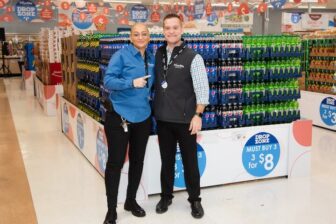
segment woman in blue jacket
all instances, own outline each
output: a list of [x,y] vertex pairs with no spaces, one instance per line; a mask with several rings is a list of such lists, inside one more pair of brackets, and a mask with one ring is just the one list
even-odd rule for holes
[[112,106],[106,114],[105,125],[104,126],[108,144],[108,157],[105,174],[105,180],[108,209],[104,224],[114,224],[117,217],[116,211],[121,169],[124,163],[128,145],[129,143],[129,166],[127,196],[124,206],[125,210],[130,212],[137,217],[142,217],[146,215],[145,211],[136,203],[136,194],[141,178],[146,147],[151,128],[151,110],[149,102],[150,92],[154,77],[154,57],[150,52],[146,51],[147,46],[150,40],[150,35],[148,29],[144,24],[138,23],[132,27],[130,36],[131,44],[115,53],[110,60],[104,79],[104,85],[110,92],[110,99]]

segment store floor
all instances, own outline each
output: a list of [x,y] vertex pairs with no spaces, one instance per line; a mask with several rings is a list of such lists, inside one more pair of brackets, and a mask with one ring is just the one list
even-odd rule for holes
[[[186,192],[176,193],[174,200],[167,213],[161,215],[155,214],[155,206],[159,199],[158,195],[149,197],[149,200],[140,203],[147,212],[147,216],[143,218],[137,218],[124,211],[122,204],[118,208],[118,224],[131,224],[135,223],[144,224],[188,224],[195,223],[218,224],[246,224],[251,223],[264,224],[296,224],[300,223],[311,224],[330,224],[335,223],[336,207],[336,133],[324,129],[313,127],[313,146],[310,177],[290,179],[282,178],[261,181],[257,181],[207,188],[202,190],[202,201],[205,211],[205,216],[200,220],[196,220],[191,217]],[[4,79],[9,101],[31,190],[34,205],[39,224],[101,224],[104,218],[106,209],[104,180],[75,147],[60,131],[60,125],[55,117],[47,117],[34,97],[20,89],[20,80],[16,78]]]

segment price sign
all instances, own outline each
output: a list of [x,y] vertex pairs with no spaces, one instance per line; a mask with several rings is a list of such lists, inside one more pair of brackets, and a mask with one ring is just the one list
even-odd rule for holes
[[329,126],[333,126],[336,125],[336,99],[331,97],[326,97],[328,98],[323,99],[320,106],[320,115],[322,120],[325,124]]

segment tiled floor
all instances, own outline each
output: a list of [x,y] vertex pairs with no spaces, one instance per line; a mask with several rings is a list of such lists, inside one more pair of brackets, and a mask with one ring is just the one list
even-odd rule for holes
[[[144,224],[185,224],[197,223],[216,224],[257,224],[296,224],[300,223],[309,224],[335,224],[336,207],[336,133],[323,129],[314,127],[313,132],[313,149],[310,177],[291,179],[282,178],[262,181],[257,181],[202,189],[203,204],[205,211],[204,219],[196,220],[191,217],[189,206],[186,200],[187,196],[185,192],[177,193],[173,203],[168,212],[162,215],[155,214],[155,206],[160,197],[151,195],[149,200],[141,203],[147,212],[147,216],[143,218],[136,218],[122,209],[122,204],[118,209],[118,224],[125,224],[135,223]],[[106,211],[105,192],[103,179],[97,172],[60,131],[55,117],[48,117],[44,115],[38,102],[31,96],[24,91],[20,90],[18,79],[5,79],[6,87],[30,185],[34,204],[39,224],[97,224],[102,223]]]

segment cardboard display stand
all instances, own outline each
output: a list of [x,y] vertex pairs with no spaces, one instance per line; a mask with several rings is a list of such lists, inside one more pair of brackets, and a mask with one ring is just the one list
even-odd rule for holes
[[312,92],[308,91],[301,91],[301,99],[299,99],[300,110],[301,112],[301,117],[312,120],[314,125],[325,128],[335,131],[336,129],[336,95],[332,95],[328,94]]

